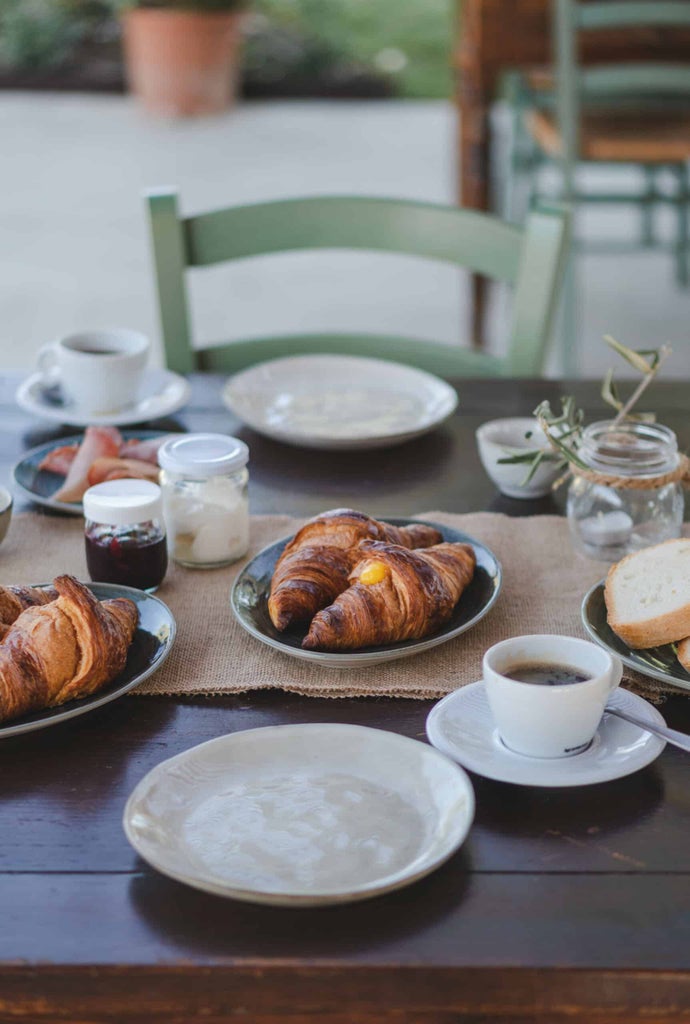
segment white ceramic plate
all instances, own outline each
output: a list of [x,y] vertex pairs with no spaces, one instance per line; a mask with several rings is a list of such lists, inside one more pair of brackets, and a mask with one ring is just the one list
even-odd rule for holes
[[334,355],[304,355],[273,360],[259,364],[230,378],[223,389],[223,400],[228,408],[245,423],[260,433],[277,440],[304,447],[323,449],[367,449],[403,442],[432,430],[453,413],[458,403],[457,393],[449,384],[430,374],[405,365],[376,359]]
[[77,426],[104,425],[120,426],[140,423],[168,416],[182,408],[189,401],[190,385],[185,378],[168,370],[151,368],[145,371],[140,399],[128,407],[105,414],[88,413],[63,398],[58,384],[47,389],[41,375],[36,373],[27,378],[20,386],[16,394],[16,401],[25,411],[48,420]]
[[[251,635],[261,642],[285,654],[325,668],[359,668],[417,654],[446,642],[471,628],[490,611],[498,597],[502,583],[502,569],[492,551],[473,537],[449,527],[427,521],[427,525],[434,526],[441,531],[444,542],[471,543],[476,557],[476,570],[472,580],[461,596],[449,621],[434,634],[419,640],[410,640],[353,651],[333,652],[306,650],[300,645],[308,629],[303,627],[277,631],[268,615],[268,598],[272,576],[277,562],[290,538],[285,538],[260,551],[238,574],[231,592],[231,606],[238,622]],[[386,522],[401,526],[424,521],[386,516]]]
[[[39,469],[40,464],[49,452],[56,448],[72,444],[80,444],[83,439],[83,434],[54,439],[25,453],[12,469],[12,477],[15,488],[32,502],[54,510],[71,515],[82,516],[83,512],[82,501],[69,503],[54,500],[52,496],[64,483],[65,477],[49,471]],[[141,430],[125,431],[121,432],[124,440],[138,439],[147,440],[162,436],[162,430],[153,431]]]
[[292,906],[316,906],[360,900],[402,887],[432,871],[454,853],[465,839],[474,815],[474,792],[466,773],[424,743],[384,731],[352,725],[307,724],[266,727],[235,733],[206,742],[158,765],[139,783],[126,804],[123,823],[126,835],[139,854],[160,872],[198,889],[251,902]]
[[[485,777],[505,782],[542,787],[573,787],[608,781],[628,775],[644,767],[654,760],[665,747],[665,741],[621,719],[605,714],[590,747],[579,754],[565,758],[530,758],[513,752],[504,745],[498,735],[489,707],[484,683],[480,681],[454,691],[434,706],[427,719],[426,732],[431,744],[465,767]],[[665,725],[664,719],[657,710],[640,697],[626,690],[618,689],[608,702],[653,724]]]

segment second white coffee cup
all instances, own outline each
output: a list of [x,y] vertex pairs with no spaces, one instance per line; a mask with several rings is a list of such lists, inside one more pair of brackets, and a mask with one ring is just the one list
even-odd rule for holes
[[[526,756],[545,758],[558,758],[572,756],[587,748],[594,737],[610,693],[620,684],[622,665],[619,659],[591,642],[566,636],[540,634],[517,637],[500,642],[489,649],[483,658],[483,675],[489,704],[500,738],[509,749]],[[562,667],[574,670],[584,677],[583,681],[562,683],[555,685],[517,680],[509,674],[527,666]]]
[[48,384],[59,380],[66,399],[72,402],[87,414],[105,414],[123,409],[137,401],[140,393],[144,369],[148,358],[150,343],[145,335],[129,329],[108,329],[73,333],[43,346],[38,355],[38,368]]

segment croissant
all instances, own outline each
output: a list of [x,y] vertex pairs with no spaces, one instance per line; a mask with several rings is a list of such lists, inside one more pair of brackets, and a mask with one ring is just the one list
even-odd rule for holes
[[0,643],[0,722],[93,693],[114,679],[123,669],[138,620],[138,612],[134,602],[123,598],[99,602],[88,588],[71,576],[65,575],[55,578],[56,599],[46,604],[30,607],[21,613]]
[[474,575],[475,555],[471,546],[459,543],[442,543],[424,550],[410,550],[383,542],[363,542],[360,546],[360,557],[350,576],[352,585],[337,597],[334,603],[316,614],[302,643],[303,648],[333,651],[346,650],[422,638],[436,631],[449,619],[463,591]]
[[277,563],[273,574],[268,603],[269,615],[275,627],[281,631],[292,625],[308,622],[318,610],[327,606],[348,586],[348,576],[359,556],[358,545],[363,540],[387,541],[407,548],[426,547],[443,540],[439,530],[421,523],[403,527],[397,527],[372,518],[363,513],[348,509],[335,509],[324,513],[309,521],[287,545]]
[[10,626],[25,609],[31,606],[45,604],[56,599],[58,595],[54,588],[40,588],[15,586],[0,587],[0,625]]

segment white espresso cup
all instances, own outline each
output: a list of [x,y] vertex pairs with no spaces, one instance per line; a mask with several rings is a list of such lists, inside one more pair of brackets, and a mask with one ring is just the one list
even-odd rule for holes
[[[622,676],[622,665],[619,659],[591,642],[572,637],[555,635],[526,635],[502,641],[488,649],[483,660],[483,674],[489,705],[501,740],[510,750],[526,756],[542,758],[561,758],[578,754],[590,745],[601,720],[608,697],[619,684]],[[566,667],[585,677],[584,681],[559,683],[527,682],[511,678],[511,674],[528,666]]]
[[86,414],[104,414],[118,411],[136,402],[140,392],[144,368],[148,358],[150,343],[145,335],[129,329],[106,329],[80,332],[68,335],[46,345],[38,352],[38,369],[48,384],[60,383],[66,400],[73,403]]

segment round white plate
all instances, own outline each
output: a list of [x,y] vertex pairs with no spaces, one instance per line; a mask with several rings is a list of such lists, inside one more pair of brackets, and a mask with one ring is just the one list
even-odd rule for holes
[[350,902],[394,890],[426,875],[450,857],[464,841],[474,816],[474,793],[468,777],[459,767],[424,743],[384,731],[352,725],[308,724],[264,727],[235,733],[203,743],[156,766],[137,786],[126,804],[123,823],[127,837],[141,857],[161,872],[198,889],[251,902],[291,906],[313,906]]
[[443,525],[421,520],[393,517],[386,517],[386,522],[401,526],[422,521],[439,529],[445,542],[470,543],[477,559],[474,577],[461,596],[449,621],[434,634],[419,640],[411,640],[346,652],[311,651],[300,646],[309,627],[293,628],[280,632],[274,626],[268,613],[268,598],[272,577],[278,560],[290,538],[275,542],[258,553],[239,573],[231,590],[231,606],[238,622],[251,635],[261,642],[285,654],[325,668],[359,668],[417,654],[446,642],[470,629],[490,611],[498,598],[502,583],[502,568],[491,550],[471,536]]
[[403,442],[432,430],[453,413],[459,400],[455,389],[438,377],[409,366],[383,360],[335,355],[303,355],[267,361],[233,376],[226,383],[222,397],[227,407],[245,423],[258,432],[277,440],[298,446],[322,449],[367,449]]
[[[608,781],[628,775],[644,767],[654,760],[665,747],[665,742],[656,736],[614,716],[605,714],[590,748],[569,758],[530,758],[512,752],[500,741],[489,707],[484,683],[480,681],[461,688],[441,700],[431,711],[426,721],[426,733],[432,745],[477,774],[500,781],[542,787],[572,787]],[[626,690],[618,689],[608,702],[653,724],[665,725],[664,719],[657,710],[640,697]]]
[[169,370],[152,368],[145,371],[139,400],[128,407],[105,414],[86,413],[77,406],[64,400],[58,384],[47,389],[41,375],[35,372],[20,385],[15,397],[20,407],[31,414],[60,423],[79,426],[98,425],[120,426],[145,422],[170,415],[184,406],[189,400],[190,384],[184,377]]

